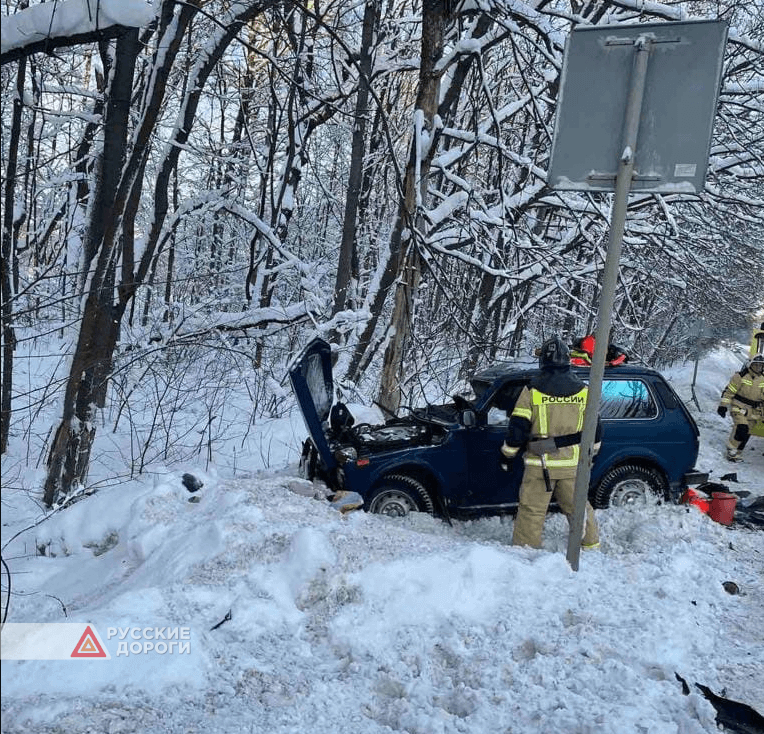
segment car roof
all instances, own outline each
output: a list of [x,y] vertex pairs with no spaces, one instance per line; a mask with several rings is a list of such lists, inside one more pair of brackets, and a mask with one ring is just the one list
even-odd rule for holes
[[[475,373],[470,382],[492,383],[496,380],[512,378],[528,379],[540,373],[540,368],[536,362],[530,363],[516,362],[512,363],[499,363]],[[659,375],[657,371],[644,365],[636,364],[624,364],[605,368],[605,377]],[[589,367],[571,365],[571,371],[584,378],[589,372]]]

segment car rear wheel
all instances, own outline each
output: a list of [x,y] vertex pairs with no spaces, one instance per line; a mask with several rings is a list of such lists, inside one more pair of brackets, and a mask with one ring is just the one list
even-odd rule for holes
[[411,477],[403,475],[390,475],[384,479],[377,489],[373,492],[368,502],[367,508],[369,512],[394,517],[404,517],[411,512],[422,511],[434,514],[434,508],[431,497],[424,486],[417,480]]
[[601,508],[650,504],[655,504],[663,499],[667,488],[664,479],[657,470],[647,467],[632,465],[624,465],[612,469],[606,473],[597,488],[595,494],[595,506]]

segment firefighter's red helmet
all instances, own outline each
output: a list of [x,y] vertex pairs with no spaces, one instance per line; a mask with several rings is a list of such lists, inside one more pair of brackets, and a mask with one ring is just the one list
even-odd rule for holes
[[580,349],[590,355],[593,355],[595,350],[595,339],[593,335],[587,335],[581,339],[580,344]]

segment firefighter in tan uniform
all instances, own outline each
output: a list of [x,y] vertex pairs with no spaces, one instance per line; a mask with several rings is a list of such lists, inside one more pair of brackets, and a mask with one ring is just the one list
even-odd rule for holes
[[764,354],[756,354],[747,366],[734,374],[723,392],[717,411],[720,416],[725,418],[728,408],[733,422],[733,428],[726,445],[726,458],[731,461],[741,461],[740,455],[746,444],[750,435],[750,429],[759,421],[764,420]]
[[[528,545],[535,548],[541,548],[543,526],[549,502],[553,496],[570,521],[574,511],[574,489],[588,388],[570,369],[570,354],[568,348],[556,335],[545,342],[538,355],[541,371],[521,393],[510,417],[507,435],[501,450],[504,462],[524,459],[525,467],[512,540],[513,545]],[[581,545],[586,548],[597,547],[599,542],[598,530],[591,505],[587,501],[585,527]],[[598,452],[601,438],[601,426],[598,422],[594,453]]]

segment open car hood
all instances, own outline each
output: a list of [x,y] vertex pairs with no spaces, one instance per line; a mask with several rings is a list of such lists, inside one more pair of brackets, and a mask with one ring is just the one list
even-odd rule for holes
[[324,425],[328,420],[333,401],[333,384],[331,350],[330,345],[322,339],[316,338],[308,344],[289,372],[289,376],[309,434],[329,470],[337,465],[330,449],[324,430]]
[[332,409],[347,408],[341,403],[335,403],[332,370],[331,347],[325,340],[317,338],[308,344],[289,371],[289,376],[311,440],[320,456],[324,467],[329,473],[343,462],[343,449],[351,447],[361,455],[366,456],[417,446],[438,443],[445,437],[446,428],[459,422],[458,411],[454,405],[436,406],[412,410],[408,416],[390,418],[383,425],[355,424],[351,415],[348,424],[338,420]]

